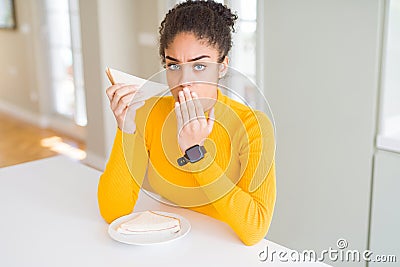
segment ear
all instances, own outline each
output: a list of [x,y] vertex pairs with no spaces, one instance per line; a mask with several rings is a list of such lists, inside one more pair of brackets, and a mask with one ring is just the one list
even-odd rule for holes
[[219,77],[220,79],[224,77],[228,70],[228,66],[229,60],[228,56],[225,56],[224,60],[220,63],[219,70]]

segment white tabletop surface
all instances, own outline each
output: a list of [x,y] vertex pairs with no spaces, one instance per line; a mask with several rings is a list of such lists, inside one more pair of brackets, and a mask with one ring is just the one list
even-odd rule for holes
[[[189,233],[185,237],[169,243],[146,246],[128,245],[112,240],[107,233],[108,225],[99,214],[97,203],[97,188],[100,172],[64,157],[58,156],[50,158],[0,169],[0,266],[125,266],[271,266],[282,265],[280,261],[268,262],[261,262],[258,255],[268,247],[268,251],[290,251],[289,249],[267,240],[263,240],[254,246],[245,246],[226,224],[199,213],[159,203],[142,192],[134,210],[160,210],[179,214],[189,220],[192,227]],[[298,266],[328,266],[321,263],[289,263]]]

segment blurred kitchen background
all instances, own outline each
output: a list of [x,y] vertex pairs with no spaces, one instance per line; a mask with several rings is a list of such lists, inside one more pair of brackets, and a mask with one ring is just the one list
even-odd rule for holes
[[[336,247],[338,238],[346,238],[350,249],[371,250],[375,254],[396,255],[400,262],[400,247],[397,242],[400,237],[400,212],[397,206],[400,201],[400,61],[400,0],[220,0],[238,12],[239,18],[231,55],[231,66],[244,73],[262,89],[270,105],[275,118],[277,146],[276,157],[278,194],[274,217],[267,238],[290,248],[299,250],[310,249],[320,251]],[[146,78],[163,69],[158,54],[158,26],[166,13],[178,0],[0,0],[0,168],[57,154],[64,154],[100,170],[104,169],[114,138],[116,127],[105,93],[109,83],[104,71],[109,66]],[[338,263],[334,266],[366,266],[366,262]],[[383,266],[382,263],[370,263],[369,266]]]

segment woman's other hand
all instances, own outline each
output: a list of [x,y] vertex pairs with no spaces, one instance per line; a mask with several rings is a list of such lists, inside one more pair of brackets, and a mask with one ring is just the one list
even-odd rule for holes
[[202,145],[204,144],[204,140],[208,137],[212,130],[214,123],[214,107],[211,108],[208,119],[206,119],[203,108],[201,104],[197,94],[194,92],[190,92],[186,86],[182,91],[179,92],[179,104],[177,101],[175,104],[175,112],[177,117],[178,137],[178,143],[183,154],[184,152],[192,146],[197,144]]
[[106,93],[108,97],[110,102],[110,106],[116,119],[119,129],[127,133],[134,133],[136,129],[135,117],[136,115],[136,110],[143,106],[145,102],[144,101],[133,103],[131,101],[138,91],[139,87],[135,85],[115,84],[106,89]]

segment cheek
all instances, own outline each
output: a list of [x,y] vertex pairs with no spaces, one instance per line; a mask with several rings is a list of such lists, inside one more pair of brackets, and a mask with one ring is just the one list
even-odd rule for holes
[[171,90],[172,91],[177,91],[176,89],[179,85],[179,79],[174,75],[169,75],[168,72],[166,76],[167,82],[167,83],[169,87]]
[[201,98],[212,98],[215,94],[217,90],[217,88],[215,85],[202,83],[196,83],[198,84],[193,84],[191,90],[192,91],[196,92],[200,99]]
[[191,90],[195,92],[196,92],[200,99],[200,102],[202,106],[205,111],[208,110],[214,105],[217,93],[217,88],[215,85],[203,84],[197,84],[201,86],[200,87],[196,87]]
[[170,94],[171,93],[175,100],[176,101],[180,102],[179,101],[178,92],[180,91],[177,89],[173,89],[175,90],[170,90]]

